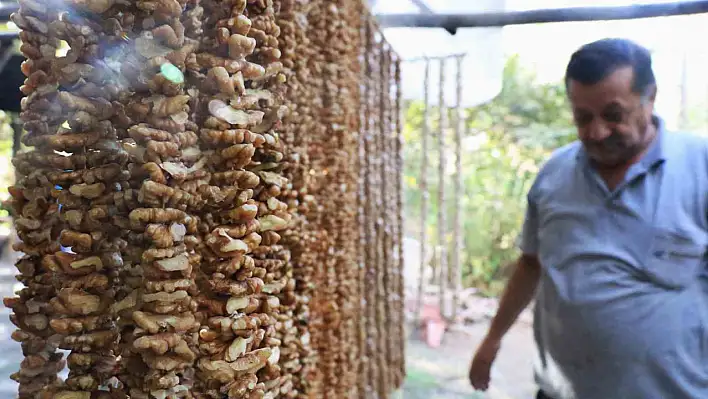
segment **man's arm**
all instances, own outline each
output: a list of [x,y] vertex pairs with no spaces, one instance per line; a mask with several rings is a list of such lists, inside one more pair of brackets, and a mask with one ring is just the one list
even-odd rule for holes
[[527,196],[527,206],[525,218],[519,244],[522,254],[517,261],[512,274],[501,297],[498,310],[492,322],[486,339],[498,344],[516,320],[525,307],[530,303],[534,296],[541,274],[541,267],[538,256],[539,250],[539,219],[537,201],[537,180]]
[[537,255],[539,251],[537,206],[533,193],[533,186],[528,197],[528,205],[521,238],[520,247],[523,254],[517,261],[500,301],[499,307],[485,338],[478,347],[470,367],[469,376],[472,385],[478,390],[485,390],[489,387],[491,365],[496,357],[502,339],[516,320],[522,311],[530,302],[533,298],[541,275],[541,266]]
[[538,258],[534,255],[523,255],[517,260],[512,274],[501,297],[498,310],[492,322],[487,334],[487,339],[498,343],[508,331],[525,307],[526,308],[533,298],[540,278],[541,268]]

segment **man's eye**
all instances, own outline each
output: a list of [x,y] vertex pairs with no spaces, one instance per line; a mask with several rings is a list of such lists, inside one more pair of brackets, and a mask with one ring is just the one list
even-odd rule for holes
[[574,117],[576,125],[581,126],[587,125],[588,124],[592,121],[593,117],[591,114],[575,114]]
[[610,110],[612,111],[607,111],[603,113],[603,120],[604,118],[607,122],[614,123],[621,123],[623,119],[623,114],[621,111],[617,110]]

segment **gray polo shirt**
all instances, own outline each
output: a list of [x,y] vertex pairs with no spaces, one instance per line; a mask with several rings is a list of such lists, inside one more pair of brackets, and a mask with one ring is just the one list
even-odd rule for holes
[[520,246],[524,253],[538,255],[543,268],[537,297],[534,328],[541,358],[541,372],[554,366],[566,378],[573,392],[561,395],[581,399],[708,399],[708,187],[708,138],[664,131],[660,124],[659,134],[642,160],[630,168],[623,183],[612,192],[590,166],[582,145],[575,143],[556,151],[540,172],[528,196],[528,209]]

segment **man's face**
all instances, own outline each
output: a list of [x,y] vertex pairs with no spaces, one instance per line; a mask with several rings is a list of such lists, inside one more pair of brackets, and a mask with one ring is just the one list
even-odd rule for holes
[[603,80],[593,85],[587,85],[571,80],[568,84],[568,92],[579,137],[591,159],[601,166],[614,167],[630,162],[645,149],[652,131],[648,128],[652,122],[655,90],[644,96],[632,91],[633,76],[632,67],[625,67],[617,70]]

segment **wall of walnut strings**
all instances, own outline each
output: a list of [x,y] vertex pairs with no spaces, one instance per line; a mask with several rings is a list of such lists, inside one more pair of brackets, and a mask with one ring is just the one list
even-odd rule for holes
[[295,0],[20,0],[20,10],[11,18],[19,28],[25,57],[22,114],[25,150],[14,157],[17,179],[10,192],[20,257],[16,265],[24,288],[4,303],[12,309],[13,339],[20,343],[25,358],[13,379],[19,383],[19,397],[60,399],[175,398],[385,398],[402,383],[404,371],[403,347],[400,81],[399,62],[361,1],[308,2]]

